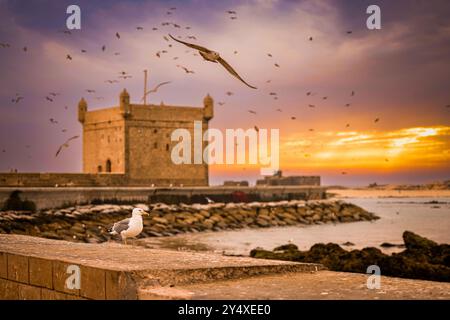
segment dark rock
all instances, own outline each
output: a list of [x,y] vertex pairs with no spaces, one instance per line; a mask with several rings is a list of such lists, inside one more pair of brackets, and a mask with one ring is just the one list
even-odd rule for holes
[[392,247],[401,248],[405,248],[405,245],[403,244],[395,244],[387,242],[383,242],[381,245],[380,243],[380,247],[387,248],[394,248]]
[[294,250],[298,250],[298,247],[294,244],[285,244],[287,245],[282,245],[275,248],[274,247],[274,251],[283,251]]
[[271,251],[258,248],[250,252],[250,257],[314,263],[321,263],[330,270],[350,272],[366,273],[368,265],[378,265],[383,275],[397,277],[438,281],[450,282],[450,245],[438,245],[433,241],[419,236],[411,232],[406,231],[403,236],[405,242],[406,250],[389,256],[383,253],[379,249],[371,247],[358,250],[346,251],[338,245],[332,243],[324,244],[320,243],[312,246],[309,251],[299,251],[295,245],[290,244],[278,247]]
[[415,234],[414,233],[409,231],[405,231],[403,234],[403,238],[406,248],[410,250],[430,250],[434,247],[437,246],[437,243],[433,241],[420,236]]
[[344,246],[354,246],[355,244],[351,242],[348,241],[342,244]]

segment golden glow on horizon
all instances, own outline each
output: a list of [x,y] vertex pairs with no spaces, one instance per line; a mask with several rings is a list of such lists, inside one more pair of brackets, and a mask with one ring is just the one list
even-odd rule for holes
[[[280,146],[280,169],[312,171],[310,170],[348,170],[353,169],[363,172],[377,171],[381,170],[394,172],[406,169],[445,168],[450,166],[450,126],[437,126],[435,127],[422,127],[406,128],[390,131],[363,131],[316,132],[312,134],[296,134],[286,137],[281,137]],[[212,165],[214,171],[240,171],[244,168],[255,169],[260,165]]]

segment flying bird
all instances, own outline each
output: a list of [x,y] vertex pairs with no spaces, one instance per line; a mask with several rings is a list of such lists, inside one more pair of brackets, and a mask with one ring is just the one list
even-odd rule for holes
[[255,125],[254,128],[256,132],[259,132],[259,130],[258,126]]
[[24,48],[23,46],[23,51],[26,52],[27,52],[28,48],[25,46]]
[[227,14],[234,15],[232,14],[236,15],[236,11],[229,10],[225,12],[229,13]]
[[233,95],[233,92],[228,91],[227,90],[226,95],[230,96]]
[[313,41],[313,37],[311,35],[309,38],[309,41]]
[[256,112],[252,110],[248,110],[248,112],[256,115],[257,113]]
[[377,118],[373,121],[376,123],[380,121],[379,120],[381,119]]
[[142,232],[143,228],[143,220],[142,215],[150,215],[141,208],[135,208],[132,210],[132,214],[131,218],[124,219],[115,223],[114,224],[110,231],[110,235],[120,235],[125,244],[127,244],[126,239],[138,236]]
[[49,121],[53,124],[57,124],[58,122],[58,121],[52,118],[50,118]]
[[313,108],[315,108],[315,105],[309,104],[308,107]]
[[258,89],[255,87],[250,85],[242,79],[236,71],[222,58],[221,58],[219,53],[210,50],[204,47],[186,42],[179,40],[175,38],[171,35],[169,34],[170,37],[174,40],[191,48],[198,50],[198,53],[207,61],[215,63],[220,63],[230,74],[234,76],[245,84],[249,87],[253,89]]
[[351,105],[352,104],[349,103],[345,104],[345,107],[350,107]]
[[143,27],[139,26],[135,28],[138,30],[143,30]]
[[92,89],[86,89],[86,92],[91,93],[95,93],[96,91]]
[[355,95],[355,91],[352,91],[351,94],[351,96],[354,96]]
[[118,39],[120,39],[120,35],[117,31],[115,35]]
[[87,51],[84,49],[81,50],[82,53],[86,53]]
[[106,45],[103,45],[102,47],[102,51],[105,51],[106,49]]
[[224,102],[218,102],[219,105],[222,106],[226,103]]
[[268,56],[271,57],[272,57],[272,54],[271,53],[267,53]]
[[72,60],[72,59],[71,55],[67,54],[66,57],[67,60]]
[[142,99],[140,100],[143,101],[144,99],[148,94],[157,92],[157,91],[161,86],[171,83],[171,81],[168,81],[160,83],[157,85],[152,89],[146,92]]
[[16,103],[21,102],[19,101],[25,98],[23,97],[18,94],[16,94],[16,97],[12,99],[12,102],[18,104]]
[[280,68],[280,65],[277,63],[275,63],[274,66]]
[[69,147],[69,142],[75,139],[79,138],[79,136],[77,135],[75,136],[74,136],[70,138],[59,147],[56,153],[55,157],[57,157],[64,147],[67,148]]
[[46,99],[47,100],[51,102],[55,101],[51,98],[47,96],[45,97]]
[[191,73],[193,74],[196,73],[192,70],[189,70],[189,69],[183,66],[179,65],[177,65],[177,67],[182,68],[187,74]]
[[297,117],[293,116],[292,115],[291,120],[296,120],[296,118]]

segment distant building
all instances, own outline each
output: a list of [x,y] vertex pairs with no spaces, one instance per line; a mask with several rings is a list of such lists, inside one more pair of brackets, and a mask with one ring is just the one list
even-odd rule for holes
[[249,182],[247,181],[224,181],[223,186],[249,186]]
[[83,127],[83,173],[124,173],[128,184],[140,184],[145,183],[159,185],[169,185],[204,186],[208,185],[208,167],[207,163],[197,164],[174,164],[171,159],[172,146],[179,142],[171,142],[171,133],[177,129],[188,129],[193,137],[194,121],[202,121],[202,131],[208,130],[208,121],[213,118],[213,99],[208,95],[204,98],[203,107],[184,107],[163,105],[145,105],[131,104],[128,92],[124,89],[120,96],[120,106],[98,110],[88,111],[86,101],[82,98],[78,106],[78,119]]
[[256,181],[256,185],[261,186],[265,185],[270,186],[303,186],[301,185],[308,186],[320,186],[320,176],[290,176],[282,177],[282,170],[276,172],[273,176],[267,176],[262,179]]
[[[87,101],[82,98],[78,105],[78,119],[83,128],[82,149],[83,147],[83,173],[0,173],[0,186],[48,187],[63,186],[208,186],[209,182],[208,165],[204,162],[200,164],[173,164],[171,157],[172,148],[179,141],[171,142],[171,133],[176,129],[187,129],[194,137],[194,121],[202,121],[202,132],[207,131],[209,122],[214,116],[214,100],[208,95],[204,98],[202,107],[169,106],[162,103],[158,105],[131,104],[128,92],[124,89],[120,95],[119,105],[103,109],[89,111]],[[205,141],[202,146],[202,154],[206,145]]]

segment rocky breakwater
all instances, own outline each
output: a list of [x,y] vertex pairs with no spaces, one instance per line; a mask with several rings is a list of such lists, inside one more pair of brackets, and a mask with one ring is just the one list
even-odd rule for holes
[[379,266],[382,275],[388,276],[439,281],[450,282],[450,245],[446,244],[440,244],[409,231],[404,231],[403,236],[405,250],[399,253],[394,253],[390,255],[383,254],[378,248],[368,247],[361,250],[346,251],[338,245],[333,243],[325,244],[321,243],[313,245],[309,251],[300,251],[296,245],[292,244],[287,244],[276,248],[272,251],[256,248],[250,252],[250,257],[324,264],[329,270],[347,272],[366,273],[368,266],[373,265]]
[[145,204],[127,205],[90,205],[76,206],[68,208],[42,211],[34,213],[9,211],[0,212],[0,233],[8,233],[21,234],[74,241],[97,243],[111,240],[108,230],[114,222],[129,217],[132,207],[140,207],[149,212],[150,216],[144,218],[144,229],[139,237],[158,236],[169,236],[186,232],[215,231],[244,228],[263,228],[279,226],[308,225],[330,223],[341,223],[379,219],[377,216],[355,205],[339,201],[322,200],[324,201],[287,201],[263,203],[258,202],[250,203],[216,203],[204,205],[200,204],[186,205],[168,205],[159,203],[150,205]]

